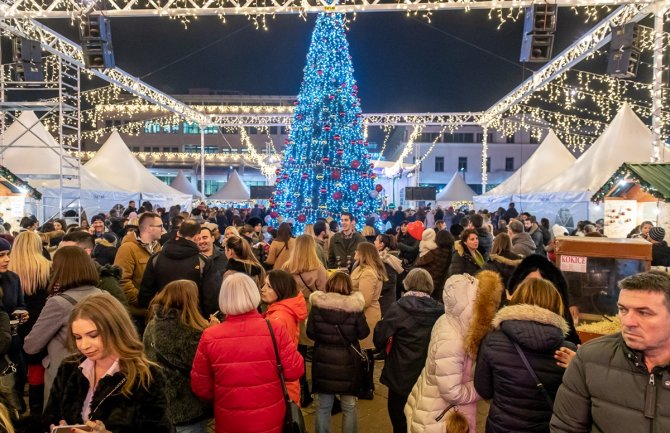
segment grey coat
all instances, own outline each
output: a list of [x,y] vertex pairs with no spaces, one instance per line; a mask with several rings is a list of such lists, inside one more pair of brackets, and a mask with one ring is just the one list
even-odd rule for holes
[[521,233],[515,234],[511,237],[512,245],[511,251],[516,254],[525,257],[530,255],[534,253],[536,249],[536,245],[530,235],[526,231]]
[[180,312],[175,309],[157,310],[155,317],[148,324],[144,333],[143,340],[147,357],[161,365],[166,378],[166,385],[165,390],[168,407],[168,416],[171,422],[176,425],[183,425],[192,424],[201,420],[212,417],[211,408],[195,396],[191,390],[190,371],[200,339],[203,332],[180,323],[179,316]]
[[103,293],[101,289],[91,286],[83,286],[69,289],[59,294],[49,297],[36,322],[29,334],[24,339],[24,351],[28,354],[36,354],[46,347],[48,355],[43,359],[42,363],[45,368],[45,401],[47,401],[51,387],[61,363],[65,358],[72,354],[66,347],[66,343],[69,332],[68,320],[74,306],[68,299],[60,295],[66,295],[78,302],[91,295]]

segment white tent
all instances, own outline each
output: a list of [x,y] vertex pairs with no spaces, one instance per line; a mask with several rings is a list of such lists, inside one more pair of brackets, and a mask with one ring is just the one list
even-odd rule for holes
[[[2,135],[2,163],[13,172],[22,177],[42,193],[41,205],[34,202],[27,202],[27,211],[37,215],[41,219],[50,217],[58,212],[61,206],[61,174],[63,177],[63,207],[81,196],[81,206],[90,214],[109,211],[114,204],[128,202],[134,195],[113,186],[86,170],[83,166],[73,167],[66,164],[61,173],[60,146],[32,111],[24,111],[6,130]],[[79,171],[81,191],[70,188],[77,183],[71,180],[71,176]]]
[[191,196],[175,189],[164,183],[153,175],[137,160],[118,133],[114,131],[91,160],[86,163],[84,167],[108,183],[123,190],[141,194],[141,201],[148,200],[155,206],[168,207],[179,203],[184,208],[190,209]]
[[185,194],[189,194],[193,197],[200,197],[201,195],[200,191],[187,179],[182,170],[179,170],[177,175],[170,185],[173,188]]
[[471,202],[475,193],[465,182],[460,172],[456,171],[449,182],[441,192],[437,196],[435,201],[439,203],[443,202],[466,201]]
[[[521,194],[509,195],[506,203],[495,203],[505,208],[509,201],[515,202],[518,211],[527,211],[539,217],[552,217],[551,224],[556,223],[571,228],[580,220],[587,219],[594,220],[602,217],[602,210],[590,203],[590,198],[595,191],[599,189],[617,168],[625,162],[644,162],[649,160],[652,147],[652,134],[648,127],[637,117],[628,104],[624,104],[600,137],[568,168],[547,182]],[[545,155],[543,159],[548,167],[554,162],[552,155]],[[481,207],[479,196],[474,199],[477,207]]]
[[227,182],[214,194],[208,197],[208,200],[219,201],[238,202],[250,200],[250,192],[246,185],[243,182],[236,170],[233,170],[230,174]]

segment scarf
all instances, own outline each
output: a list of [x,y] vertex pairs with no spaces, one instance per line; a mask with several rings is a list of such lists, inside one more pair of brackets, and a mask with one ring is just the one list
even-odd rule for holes
[[388,248],[387,248],[379,252],[382,262],[389,265],[392,268],[399,274],[405,270],[402,265],[402,261],[395,255],[390,252]]

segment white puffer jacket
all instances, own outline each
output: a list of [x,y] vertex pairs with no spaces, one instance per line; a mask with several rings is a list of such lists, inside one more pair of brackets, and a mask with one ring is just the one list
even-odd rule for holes
[[496,311],[502,289],[502,283],[498,274],[490,271],[484,271],[475,278],[467,274],[455,275],[449,278],[445,284],[443,299],[446,313],[438,319],[433,328],[425,366],[411,392],[404,410],[407,421],[409,433],[444,433],[444,418],[440,422],[434,421],[447,407],[453,404],[467,418],[471,433],[476,433],[476,402],[481,399],[475,390],[473,380],[473,365],[479,343],[490,327],[491,320]]

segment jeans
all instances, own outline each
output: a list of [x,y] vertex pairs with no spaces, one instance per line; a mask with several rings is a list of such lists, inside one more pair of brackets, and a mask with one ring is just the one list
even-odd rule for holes
[[188,425],[176,426],[176,433],[207,433],[207,420],[203,420],[193,424]]
[[[335,397],[335,394],[323,394],[319,393],[317,396],[317,408],[315,422],[315,433],[331,433],[330,425],[331,417],[331,411]],[[342,423],[342,433],[357,433],[357,400],[356,396],[348,395],[341,395],[340,398],[343,418]]]

